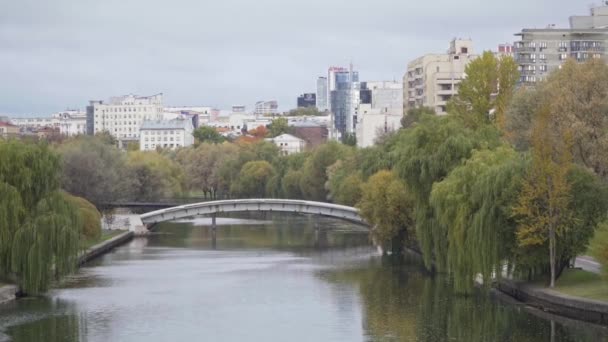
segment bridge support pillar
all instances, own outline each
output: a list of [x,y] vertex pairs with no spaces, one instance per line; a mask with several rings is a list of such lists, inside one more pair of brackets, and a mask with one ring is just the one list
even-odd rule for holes
[[218,248],[217,247],[217,239],[216,241],[217,233],[216,214],[213,214],[211,218],[212,218],[211,229],[212,247],[214,249]]

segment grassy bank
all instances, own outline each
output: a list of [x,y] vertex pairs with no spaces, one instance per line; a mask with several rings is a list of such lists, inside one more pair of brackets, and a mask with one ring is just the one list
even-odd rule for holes
[[121,234],[125,232],[127,230],[103,230],[100,238],[95,240],[89,240],[81,241],[81,248],[82,250],[86,250],[97,244],[101,243]]
[[555,290],[563,294],[595,300],[608,301],[608,281],[604,280],[597,274],[578,269],[567,269],[557,281]]

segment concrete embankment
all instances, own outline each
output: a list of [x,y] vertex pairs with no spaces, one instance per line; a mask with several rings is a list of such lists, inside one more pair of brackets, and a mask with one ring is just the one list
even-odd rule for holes
[[541,287],[504,279],[499,281],[496,285],[496,289],[526,304],[540,309],[544,311],[549,312],[566,317],[598,324],[608,325],[608,303],[594,300],[570,296],[563,294]]
[[18,290],[17,286],[13,285],[6,285],[1,287],[0,288],[0,304],[16,299],[16,295],[18,291]]
[[93,246],[88,249],[79,257],[78,264],[81,265],[108,252],[113,249],[132,240],[135,234],[131,231],[127,231],[108,240]]

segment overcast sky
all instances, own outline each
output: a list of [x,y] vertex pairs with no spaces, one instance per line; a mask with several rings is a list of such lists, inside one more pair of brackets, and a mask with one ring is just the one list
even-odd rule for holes
[[106,99],[111,96],[133,93],[141,95],[165,93],[165,105],[200,105],[228,108],[233,104],[252,105],[257,100],[276,99],[283,111],[295,107],[296,97],[303,92],[316,92],[316,77],[326,74],[329,65],[346,66],[352,61],[362,80],[401,80],[408,61],[422,54],[445,51],[452,37],[473,38],[476,51],[495,49],[498,43],[515,41],[513,34],[524,28],[545,27],[548,23],[566,27],[571,14],[587,14],[591,1],[569,0],[462,0],[458,1],[438,0],[308,0],[304,1],[270,0],[0,0],[0,113],[18,116],[45,115],[68,108],[84,108],[90,99]]

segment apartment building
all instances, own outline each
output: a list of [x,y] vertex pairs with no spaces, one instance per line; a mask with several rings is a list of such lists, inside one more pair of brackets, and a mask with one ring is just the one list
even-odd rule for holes
[[119,145],[123,146],[130,141],[139,141],[140,135],[140,128],[143,122],[147,120],[161,120],[163,115],[163,96],[161,92],[160,94],[149,96],[128,95],[110,98],[107,102],[92,100],[87,108],[87,134],[94,134],[102,132],[108,132],[119,141]]
[[579,62],[584,62],[593,58],[601,59],[608,62],[606,51],[608,44],[608,6],[605,5],[591,8],[590,15],[584,16],[571,16],[569,28],[556,28],[553,24],[543,29],[524,29],[515,35],[521,38],[515,43],[514,54],[520,73],[520,84],[527,85],[532,85],[547,78],[550,73],[559,68],[566,60],[571,58]]
[[191,146],[194,142],[192,121],[187,119],[177,119],[173,120],[144,121],[139,129],[139,143],[141,151],[152,151],[158,148],[169,149],[178,149],[176,148]]
[[451,97],[457,94],[459,85],[465,77],[465,67],[478,56],[474,54],[472,39],[453,39],[446,54],[428,54],[418,58],[408,63],[407,71],[403,78],[403,96],[404,112],[412,108],[423,107],[428,107],[433,108],[438,115],[446,114],[447,104]]

